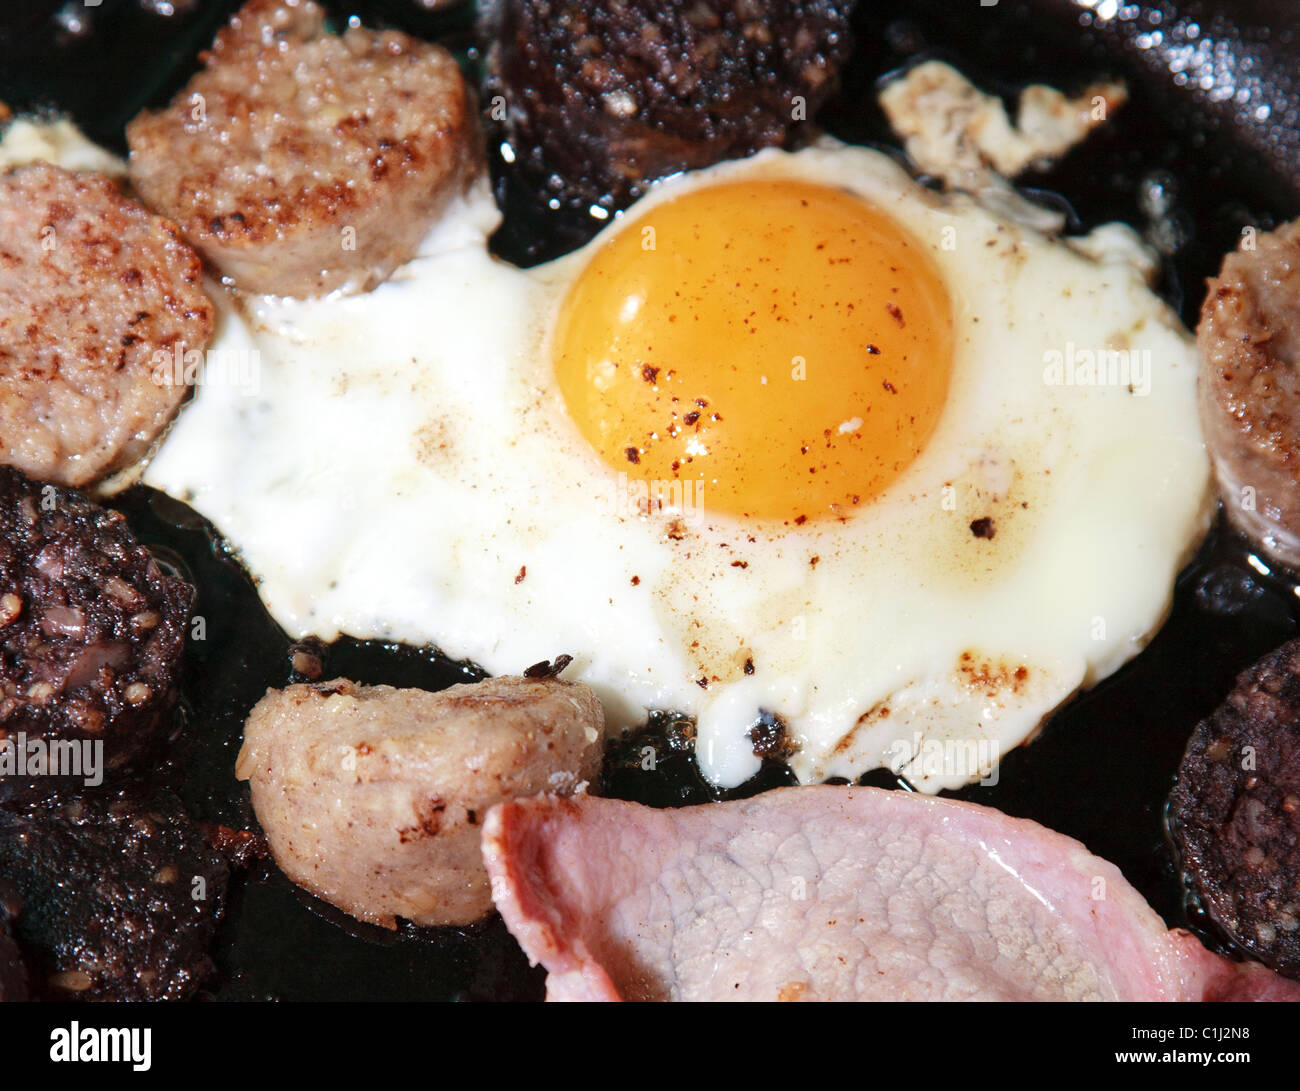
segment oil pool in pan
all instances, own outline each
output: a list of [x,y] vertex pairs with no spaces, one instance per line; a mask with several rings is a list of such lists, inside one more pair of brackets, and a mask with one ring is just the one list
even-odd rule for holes
[[[1106,128],[1033,185],[1068,204],[1080,228],[1121,217],[1166,243],[1164,293],[1193,325],[1204,281],[1247,223],[1268,224],[1300,213],[1296,179],[1266,166],[1271,142],[1290,166],[1300,163],[1296,133],[1270,128],[1255,108],[1300,82],[1300,44],[1283,40],[1287,4],[1241,3],[1232,7],[1239,25],[1273,26],[1272,50],[1259,62],[1276,80],[1251,87],[1247,113],[1185,89],[1149,37],[1140,43],[1145,7],[1132,20],[1098,20],[1089,4],[1042,0],[983,7],[926,0],[908,4],[863,3],[856,19],[859,47],[823,123],[841,139],[889,144],[889,132],[873,100],[877,76],[920,55],[949,59],[982,85],[1009,93],[1035,79],[1069,87],[1110,68],[1127,78],[1134,97]],[[996,786],[968,788],[958,795],[1067,833],[1116,864],[1168,923],[1190,925],[1217,947],[1184,897],[1164,831],[1163,806],[1187,738],[1196,722],[1224,698],[1239,670],[1296,632],[1300,602],[1290,585],[1258,570],[1243,543],[1219,522],[1177,584],[1171,616],[1149,648],[1121,671],[1056,714],[1036,742],[1004,757]],[[299,890],[266,861],[236,882],[215,953],[220,973],[207,992],[221,999],[541,999],[543,973],[531,968],[497,919],[469,929],[387,931],[356,923]],[[191,645],[176,763],[162,775],[176,780],[196,816],[245,828],[253,821],[245,787],[232,777],[243,718],[265,689],[292,679],[290,642],[265,613],[247,576],[223,550],[216,532],[182,503],[139,487],[116,501],[141,539],[197,585],[206,638]],[[99,140],[120,142],[120,126],[145,99],[164,99],[181,83],[222,4],[174,29],[149,22],[135,5],[108,5],[81,37],[55,39],[47,12],[21,26],[0,26],[0,51],[24,56],[94,47],[100,68],[118,58],[117,76],[87,98],[84,68],[7,64],[0,97],[20,107],[44,100],[64,106]],[[715,799],[682,742],[683,725],[665,715],[651,726],[658,757],[654,772],[641,769],[639,745],[611,745],[603,777],[604,792],[660,806]],[[474,669],[425,650],[344,639],[322,652],[325,676],[437,688],[476,677]],[[494,247],[506,258],[529,264],[573,247],[598,225],[536,208],[513,187],[500,161],[494,164],[509,215]],[[413,0],[373,0],[329,7],[420,32],[463,36],[469,24],[466,5],[432,18]],[[1246,32],[1238,43],[1202,3],[1197,38],[1228,37],[1228,56],[1255,51],[1262,38]],[[790,781],[783,767],[768,762],[759,777],[731,795],[744,795]],[[127,64],[147,42],[152,65]],[[866,781],[892,788],[894,778],[880,771]]]

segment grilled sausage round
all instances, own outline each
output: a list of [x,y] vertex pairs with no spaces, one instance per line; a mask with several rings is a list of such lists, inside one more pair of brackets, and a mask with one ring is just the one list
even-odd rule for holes
[[600,703],[586,685],[549,679],[501,677],[433,692],[379,686],[365,687],[346,681],[299,685],[268,693],[249,715],[235,775],[251,782],[252,802],[276,861],[290,879],[357,918],[393,928],[398,916],[421,925],[460,925],[478,920],[492,909],[490,886],[480,853],[480,824],[492,804],[515,797],[576,790],[598,772],[604,724]]
[[309,298],[332,291],[367,291],[414,255],[418,244],[451,195],[462,190],[481,159],[471,98],[454,59],[446,50],[396,32],[350,28],[341,37],[325,32],[323,9],[308,0],[252,0],[219,33],[202,69],[165,109],[142,113],[127,126],[131,181],[144,200],[173,219],[203,256],[241,290]]
[[122,195],[110,179],[90,173],[75,174],[39,161],[0,173],[0,460],[44,480],[81,487],[142,458],[172,418],[187,392],[185,354],[202,352],[213,334],[214,310],[202,287],[200,261],[173,226]]
[[1273,232],[1246,236],[1237,252],[1226,256],[1219,277],[1211,280],[1196,334],[1201,364],[1199,392],[1202,423],[1229,518],[1273,559],[1300,570],[1300,224],[1299,220]]

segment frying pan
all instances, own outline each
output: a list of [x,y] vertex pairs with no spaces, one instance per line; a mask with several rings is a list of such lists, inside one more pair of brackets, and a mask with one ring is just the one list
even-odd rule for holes
[[[889,146],[893,140],[874,99],[880,76],[923,57],[949,60],[986,89],[1012,98],[1024,84],[1041,80],[1071,91],[1108,72],[1126,79],[1132,98],[1106,125],[1049,171],[1021,179],[1067,210],[1071,231],[1123,219],[1145,235],[1162,255],[1161,293],[1194,325],[1206,280],[1249,223],[1266,228],[1300,213],[1300,14],[1287,0],[1123,5],[1115,0],[914,0],[906,4],[862,1],[855,17],[856,49],[820,122],[841,139]],[[1164,803],[1189,733],[1227,693],[1237,672],[1296,632],[1300,606],[1290,582],[1266,573],[1220,518],[1176,585],[1171,616],[1147,649],[1123,669],[1052,716],[1036,741],[1003,757],[999,783],[955,794],[1074,836],[1119,867],[1170,925],[1190,926],[1214,949],[1231,951],[1184,892],[1164,826]],[[354,922],[294,887],[267,861],[237,879],[215,953],[219,971],[204,995],[219,999],[540,999],[543,983],[496,918],[469,929],[379,929]],[[251,581],[225,551],[218,531],[177,500],[136,487],[116,500],[143,541],[199,588],[196,612],[208,619],[208,639],[191,647],[174,760],[160,775],[178,787],[197,817],[245,828],[254,823],[245,788],[232,778],[243,718],[266,688],[291,681],[290,642],[263,611]],[[193,72],[198,53],[236,4],[227,0],[106,0],[94,7],[57,0],[29,0],[0,14],[0,97],[17,111],[53,107],[72,116],[92,138],[121,151],[123,125],[140,107],[165,102]],[[787,770],[772,764],[736,792],[718,793],[701,779],[670,715],[650,721],[670,757],[643,772],[628,745],[611,745],[601,790],[660,807],[752,794],[791,780]],[[365,682],[438,688],[481,676],[472,665],[449,661],[431,650],[343,639],[325,651],[326,671]],[[497,254],[524,265],[553,257],[591,236],[598,224],[535,206],[499,160],[492,165],[507,220],[492,242]],[[471,2],[430,11],[414,0],[327,2],[339,22],[350,16],[444,41],[471,70],[481,59]],[[879,770],[862,781],[898,789],[895,778]]]

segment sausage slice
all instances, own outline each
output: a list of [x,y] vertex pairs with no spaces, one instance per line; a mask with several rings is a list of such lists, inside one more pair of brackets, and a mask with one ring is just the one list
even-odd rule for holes
[[290,879],[359,919],[391,928],[398,916],[421,925],[466,925],[491,912],[492,899],[480,848],[481,823],[491,805],[514,797],[577,791],[598,773],[605,725],[600,704],[588,686],[549,678],[501,677],[433,692],[384,686],[364,687],[345,680],[293,686],[268,693],[250,714],[236,766],[237,777],[251,781],[252,802],[277,863]]
[[202,352],[213,334],[214,310],[201,285],[201,262],[174,227],[123,195],[111,180],[93,173],[73,173],[38,161],[0,173],[0,460],[42,480],[80,487],[127,466],[144,455],[175,414],[188,391],[187,355]]
[[446,50],[396,32],[352,28],[337,36],[326,32],[323,9],[308,0],[253,0],[238,11],[204,56],[205,66],[165,109],[142,113],[127,126],[131,181],[147,203],[177,221],[189,242],[238,288],[251,292],[306,297],[369,290],[415,253],[418,244],[451,195],[462,190],[480,159],[471,98],[454,59]]
[[1196,333],[1201,365],[1199,391],[1202,423],[1229,519],[1273,559],[1300,570],[1300,220],[1272,232],[1246,235],[1239,249],[1225,258],[1218,278],[1211,279]]

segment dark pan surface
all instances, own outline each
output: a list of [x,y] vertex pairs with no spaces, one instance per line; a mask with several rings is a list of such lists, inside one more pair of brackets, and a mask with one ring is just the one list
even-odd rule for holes
[[[1165,296],[1193,323],[1206,279],[1246,224],[1269,226],[1300,211],[1300,13],[1288,2],[1084,6],[1064,0],[1004,0],[990,7],[925,0],[911,3],[863,3],[857,20],[859,44],[839,98],[822,117],[829,131],[847,140],[888,144],[889,133],[873,101],[879,75],[923,56],[949,59],[984,86],[1011,95],[1035,79],[1071,89],[1106,71],[1124,76],[1133,98],[1109,125],[1048,174],[1026,180],[1067,200],[1078,229],[1121,218],[1163,244]],[[1163,808],[1183,747],[1195,723],[1224,698],[1237,671],[1296,632],[1300,603],[1290,585],[1252,568],[1248,549],[1219,523],[1178,583],[1171,617],[1148,649],[1128,666],[1054,716],[1035,743],[1004,757],[997,786],[964,790],[960,795],[1076,837],[1117,865],[1170,924],[1201,926],[1194,906],[1187,907],[1164,831]],[[267,862],[237,884],[217,954],[221,975],[210,991],[217,999],[540,999],[543,983],[496,919],[474,929],[389,932],[352,922],[293,887]],[[118,501],[141,538],[196,583],[208,636],[192,646],[175,777],[196,815],[243,827],[253,822],[246,791],[232,773],[244,716],[267,687],[290,681],[289,641],[267,617],[246,574],[222,551],[216,532],[182,504],[138,488]],[[201,47],[234,3],[182,3],[170,18],[153,14],[146,0],[107,0],[96,10],[72,6],[90,21],[78,34],[55,22],[59,1],[32,0],[0,16],[0,97],[18,109],[53,106],[69,112],[94,138],[120,148],[122,124],[144,103],[164,100],[185,80]],[[345,640],[326,651],[326,674],[435,689],[478,675],[429,651]],[[714,799],[686,751],[672,750],[673,725],[656,723],[669,757],[648,773],[616,745],[606,764],[605,791],[661,806]],[[494,246],[521,264],[551,256],[579,242],[595,225],[537,211],[501,177],[509,217]],[[464,4],[431,14],[413,0],[329,4],[341,18],[353,14],[447,41],[473,66],[472,11]],[[786,771],[772,765],[736,795],[787,782]],[[893,788],[893,778],[874,773],[866,781]]]

